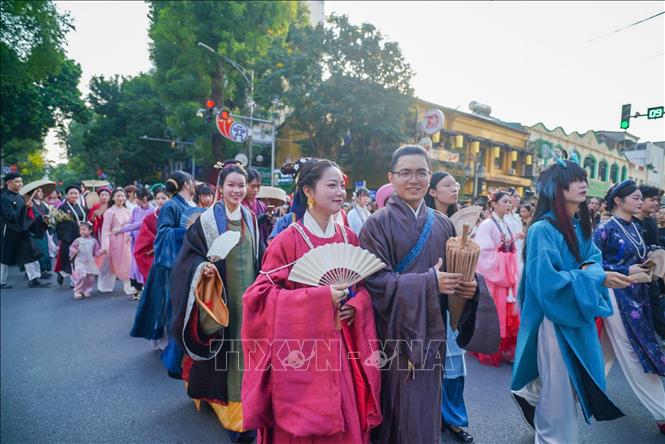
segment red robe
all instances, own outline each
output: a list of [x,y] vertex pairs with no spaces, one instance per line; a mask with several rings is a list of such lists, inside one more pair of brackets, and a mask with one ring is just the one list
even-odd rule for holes
[[[99,241],[101,238],[101,234],[103,222],[104,212],[101,212],[101,214],[95,215],[95,213],[100,209],[102,204],[98,202],[92,206],[88,212],[88,219],[93,225],[92,233],[95,238]],[[108,210],[108,203],[107,208]]]
[[[329,287],[308,287],[288,280],[291,266],[267,273],[295,261],[311,249],[302,236],[292,225],[272,241],[264,256],[262,272],[243,297],[243,315],[242,334],[245,365],[242,389],[244,429],[258,429],[258,442],[321,443],[369,443],[369,431],[381,423],[379,367],[371,360],[378,345],[371,299],[363,286],[358,286],[356,296],[346,301],[356,309],[353,325],[343,321],[341,332],[335,328],[335,312]],[[329,239],[318,238],[303,227],[314,247],[330,243],[344,243],[341,227],[337,226],[336,235]],[[357,237],[350,229],[345,228],[350,244],[358,245]],[[292,359],[300,357],[308,360],[300,367],[294,366]]]
[[159,214],[159,208],[153,213],[148,215],[144,219],[136,239],[133,252],[139,272],[140,272],[143,277],[145,283],[154,259],[154,242],[157,230],[157,218]]

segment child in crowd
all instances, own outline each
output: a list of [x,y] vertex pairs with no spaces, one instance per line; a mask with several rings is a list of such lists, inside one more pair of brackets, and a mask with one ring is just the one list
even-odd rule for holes
[[69,251],[70,258],[73,264],[73,276],[75,281],[74,294],[74,299],[90,298],[95,282],[95,277],[99,274],[99,270],[97,266],[94,258],[99,255],[101,248],[99,243],[92,235],[92,225],[88,222],[81,222],[79,226],[79,236],[72,244]]

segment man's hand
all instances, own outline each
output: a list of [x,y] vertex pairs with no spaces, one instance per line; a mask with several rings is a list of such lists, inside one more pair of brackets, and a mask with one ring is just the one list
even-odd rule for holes
[[440,258],[434,268],[436,273],[438,284],[439,292],[443,294],[453,294],[459,287],[462,277],[461,273],[449,273],[440,271],[443,264],[442,258]]
[[455,295],[461,297],[465,299],[473,299],[477,288],[477,282],[475,280],[467,282],[460,282],[459,287],[455,292]]

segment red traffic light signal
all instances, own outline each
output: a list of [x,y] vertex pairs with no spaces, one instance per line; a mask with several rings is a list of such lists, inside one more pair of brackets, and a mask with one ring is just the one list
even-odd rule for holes
[[215,103],[214,100],[207,100],[206,103],[206,108],[211,109],[215,107]]
[[227,120],[229,117],[229,112],[225,110],[221,112],[221,119],[223,120]]

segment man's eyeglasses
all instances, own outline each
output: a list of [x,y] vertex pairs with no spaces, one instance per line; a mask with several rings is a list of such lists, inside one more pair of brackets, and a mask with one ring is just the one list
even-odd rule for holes
[[391,173],[395,174],[402,180],[411,180],[415,176],[419,180],[424,180],[429,178],[430,171],[425,169],[420,169],[415,171],[405,169],[397,171],[392,171]]

